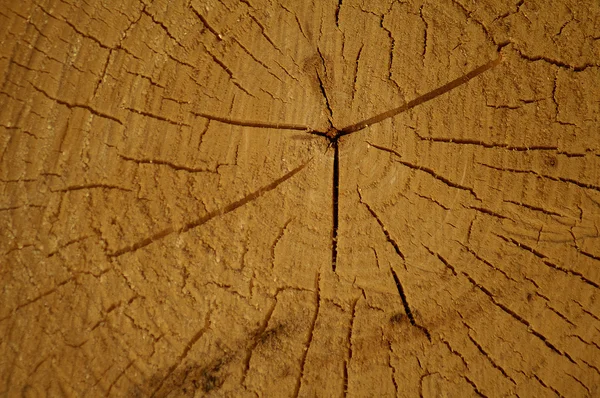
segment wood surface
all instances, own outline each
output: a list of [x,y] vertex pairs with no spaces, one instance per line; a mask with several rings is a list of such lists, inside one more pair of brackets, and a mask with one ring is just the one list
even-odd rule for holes
[[394,1],[320,0],[30,1],[0,0],[0,396],[70,396],[401,397],[600,397],[600,5],[599,1],[490,0]]

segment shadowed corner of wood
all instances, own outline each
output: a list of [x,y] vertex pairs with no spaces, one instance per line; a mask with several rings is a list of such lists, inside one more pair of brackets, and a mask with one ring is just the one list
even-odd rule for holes
[[136,397],[145,397],[147,393],[147,388],[158,385],[160,389],[151,395],[153,397],[165,397],[173,395],[187,397],[195,397],[199,391],[203,395],[208,394],[217,390],[223,385],[228,375],[223,371],[225,367],[231,360],[231,358],[224,356],[205,365],[201,365],[197,363],[191,363],[169,375],[168,379],[163,381],[163,375],[164,371],[159,372],[152,376],[148,382],[149,386],[134,386],[130,391],[129,396]]

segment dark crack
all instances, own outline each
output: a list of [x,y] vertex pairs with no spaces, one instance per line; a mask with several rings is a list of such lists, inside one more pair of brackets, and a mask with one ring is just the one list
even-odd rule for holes
[[387,152],[392,154],[398,157],[394,161],[414,170],[420,171],[429,174],[430,176],[452,188],[468,191],[476,200],[481,201],[473,188],[456,183],[436,173],[433,169],[418,165],[406,161],[400,160],[401,156],[399,153],[392,149],[381,146],[368,142],[369,145],[379,150]]
[[240,120],[228,118],[212,115],[206,113],[200,112],[196,112],[192,111],[191,113],[195,116],[204,118],[210,121],[214,121],[226,124],[237,126],[256,128],[272,129],[285,130],[297,130],[315,134],[315,132],[306,126],[293,124],[279,123],[270,123],[254,121]]
[[401,106],[382,113],[352,125],[347,126],[341,129],[341,135],[346,135],[358,131],[409,110],[419,105],[432,100],[437,97],[450,91],[453,89],[462,85],[490,69],[500,64],[503,58],[499,54],[496,59],[487,63],[460,77],[446,84],[416,98]]
[[109,257],[118,257],[128,253],[134,252],[174,233],[183,233],[200,226],[217,217],[225,215],[250,202],[260,197],[264,194],[274,189],[292,177],[306,167],[309,163],[305,163],[289,172],[271,183],[224,207],[211,212],[196,220],[188,223],[178,228],[173,227],[169,227],[135,243],[117,250],[109,254]]
[[304,349],[300,363],[300,372],[296,383],[295,390],[293,396],[297,398],[301,389],[302,379],[304,375],[304,369],[306,364],[306,360],[312,343],[317,320],[319,315],[321,305],[321,301],[320,280],[321,276],[319,272],[316,277],[315,284],[315,306],[316,306],[313,318],[312,319],[309,332],[308,337],[304,345]]
[[396,253],[402,260],[406,269],[405,260],[405,256],[400,249],[398,244],[392,237],[390,233],[382,221],[374,210],[365,202],[363,200],[361,191],[357,188],[358,193],[360,202],[366,207],[369,212],[375,219],[382,230],[387,240],[393,247]]
[[422,331],[431,343],[431,335],[428,329],[421,325],[417,323],[408,302],[406,294],[402,285],[395,271],[391,267],[390,270],[392,275],[403,305],[404,309],[409,321],[412,326],[417,328]]
[[337,139],[334,139],[331,144],[334,149],[332,188],[332,261],[332,271],[335,273],[337,267],[338,245],[339,212],[339,187],[340,183],[339,162],[339,143]]

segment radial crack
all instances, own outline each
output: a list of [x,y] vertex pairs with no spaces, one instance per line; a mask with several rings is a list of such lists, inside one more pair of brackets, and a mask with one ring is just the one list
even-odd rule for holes
[[471,385],[475,392],[478,396],[486,398],[487,396],[483,394],[472,380],[465,376],[463,376],[467,383]]
[[[333,116],[333,110],[332,110],[328,95],[327,94],[324,83],[317,69],[315,69],[316,74],[319,84],[320,90],[325,100],[325,103],[328,110],[329,116],[329,120],[330,124],[332,124]],[[324,58],[319,49],[317,49],[318,54],[319,54],[324,71],[327,73],[326,68],[325,62]]]
[[534,170],[522,169],[508,168],[495,166],[480,162],[476,162],[481,165],[488,168],[502,172],[508,172],[524,174],[531,174],[539,178],[542,178],[557,182],[562,182],[568,184],[572,184],[577,186],[581,188],[590,189],[595,191],[600,192],[600,186],[592,184],[579,181],[571,178],[563,177],[557,177],[545,174],[541,174]]
[[193,335],[184,348],[182,352],[178,357],[176,362],[169,368],[166,374],[154,390],[151,396],[155,396],[157,392],[161,389],[165,382],[171,375],[175,370],[183,361],[187,356],[189,352],[198,340],[209,330],[211,323],[210,319],[212,312],[210,309],[205,316],[205,321],[203,327],[197,332]]
[[115,185],[95,183],[90,184],[85,184],[69,186],[64,188],[54,190],[52,189],[49,191],[53,192],[66,192],[82,190],[93,189],[112,189],[130,192],[133,190]]
[[208,22],[205,17],[200,14],[191,4],[190,8],[194,13],[200,20],[207,30],[208,29],[218,40],[222,40],[222,35],[215,30]]
[[416,98],[401,106],[382,113],[352,125],[342,128],[340,136],[349,134],[363,129],[371,125],[379,123],[386,119],[390,118],[407,111],[421,104],[429,101],[449,91],[466,83],[479,75],[496,66],[502,61],[502,57],[500,54],[496,59],[485,64],[462,76],[446,84]]
[[424,327],[416,323],[412,312],[410,307],[403,287],[397,275],[394,270],[390,266],[390,269],[398,291],[402,301],[405,312],[412,326],[413,326],[419,329],[425,334],[429,341],[431,341],[431,336],[429,331]]
[[316,306],[314,315],[312,319],[307,341],[306,341],[301,360],[300,373],[298,377],[297,382],[295,388],[294,397],[298,397],[302,383],[302,379],[304,375],[304,370],[309,350],[313,340],[315,327],[316,327],[316,322],[318,318],[320,310],[321,298],[320,293],[320,272],[316,278],[315,296]]
[[196,220],[188,223],[179,228],[169,227],[149,237],[143,239],[131,245],[115,251],[108,256],[111,257],[118,257],[124,254],[136,251],[149,245],[154,242],[164,238],[175,232],[182,233],[186,232],[191,229],[198,227],[219,216],[222,216],[233,211],[242,206],[258,198],[264,194],[274,189],[282,183],[289,179],[306,167],[309,163],[305,163],[289,172],[271,183],[224,207],[211,212]]
[[346,395],[348,391],[349,379],[349,365],[352,359],[353,355],[352,337],[356,314],[356,307],[358,299],[353,301],[351,308],[351,318],[347,336],[347,343],[348,347],[347,358],[344,362],[344,394]]
[[393,160],[411,169],[424,172],[430,175],[430,176],[452,188],[468,191],[476,200],[481,201],[473,188],[456,183],[436,173],[433,169],[418,165],[413,164],[409,162],[401,160],[401,155],[397,152],[389,148],[366,142],[371,146],[379,150],[394,154],[398,159]]
[[494,234],[506,242],[514,245],[517,247],[530,252],[541,260],[544,264],[550,268],[560,271],[566,274],[578,277],[585,283],[594,287],[600,290],[600,284],[588,278],[580,272],[557,265],[550,261],[547,256],[540,252],[512,238],[509,238],[498,234]]
[[[381,220],[375,212],[367,203],[363,201],[362,195],[359,189],[357,188],[358,193],[360,202],[364,205],[373,217],[374,217],[381,228],[387,240],[394,248],[399,257],[403,260],[403,264],[405,260],[404,254],[401,251],[397,243],[391,236],[391,235]],[[405,267],[406,269],[406,264]]]
[[233,119],[211,115],[206,113],[198,112],[191,112],[194,116],[201,117],[207,119],[211,121],[215,121],[231,125],[247,127],[258,128],[272,129],[293,130],[297,130],[309,132],[312,131],[309,127],[301,125],[280,123],[269,123],[253,121],[241,120]]
[[123,126],[125,124],[116,117],[106,113],[100,111],[90,106],[85,104],[75,103],[71,103],[52,96],[44,90],[30,83],[31,87],[35,90],[41,93],[49,99],[61,105],[63,105],[70,109],[77,108],[84,109],[88,111],[92,114],[99,117],[111,120]]
[[291,222],[292,220],[290,217],[285,223],[281,229],[280,232],[276,238],[271,246],[271,250],[272,268],[276,267],[275,266],[276,250],[276,248],[280,241],[283,237],[284,236],[288,226]]
[[332,145],[334,149],[333,175],[332,184],[332,224],[332,271],[335,273],[337,265],[337,242],[338,238],[339,216],[339,182],[340,178],[339,171],[339,148],[338,139],[332,141]]
[[247,375],[250,368],[250,364],[253,353],[256,348],[261,341],[264,340],[267,329],[277,304],[277,298],[279,291],[275,294],[273,302],[270,308],[266,312],[266,314],[261,324],[258,328],[254,333],[249,345],[246,349],[246,354],[244,360],[244,369],[243,374],[242,385],[245,385]]
[[491,365],[501,373],[504,377],[508,379],[515,385],[516,385],[516,383],[514,379],[508,375],[508,373],[492,359],[492,358],[476,340],[472,337],[470,333],[467,333],[468,338],[470,339],[472,343],[476,346],[479,351],[488,361]]
[[510,145],[506,143],[486,142],[485,141],[467,138],[457,138],[435,137],[431,137],[423,136],[415,132],[415,135],[422,141],[436,142],[457,145],[468,145],[477,146],[488,149],[503,149],[511,151],[523,152],[532,151],[559,151],[559,146],[543,145],[536,145],[526,146]]
[[163,121],[176,126],[184,126],[191,127],[191,125],[183,122],[179,122],[165,117],[160,115],[152,114],[154,113],[138,110],[133,108],[125,107],[124,108],[122,108],[126,110],[135,113],[161,121]]
[[513,318],[525,326],[527,330],[539,339],[552,351],[559,355],[566,357],[572,364],[577,364],[571,356],[566,351],[564,352],[560,350],[555,346],[542,334],[534,329],[530,322],[512,310],[507,306],[498,301],[494,296],[493,293],[473,279],[470,275],[461,270],[461,274],[466,277],[473,286],[478,288],[483,293],[498,307]]
[[163,165],[177,171],[184,171],[192,173],[215,173],[218,171],[215,169],[205,168],[196,168],[182,165],[174,164],[174,163],[158,159],[138,159],[119,154],[118,155],[121,159],[139,164]]
[[0,322],[10,317],[23,308],[38,301],[43,298],[58,291],[59,288],[71,282],[76,280],[76,276],[72,276],[57,284],[52,288],[25,302],[19,305],[15,308],[7,315],[1,318],[0,317]]

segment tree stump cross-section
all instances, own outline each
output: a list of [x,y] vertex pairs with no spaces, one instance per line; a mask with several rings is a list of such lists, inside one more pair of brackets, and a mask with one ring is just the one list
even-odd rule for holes
[[600,5],[594,1],[509,1],[209,0],[97,2],[47,1],[2,2],[0,6],[0,188],[0,396],[447,396],[592,397],[600,394],[600,95]]

